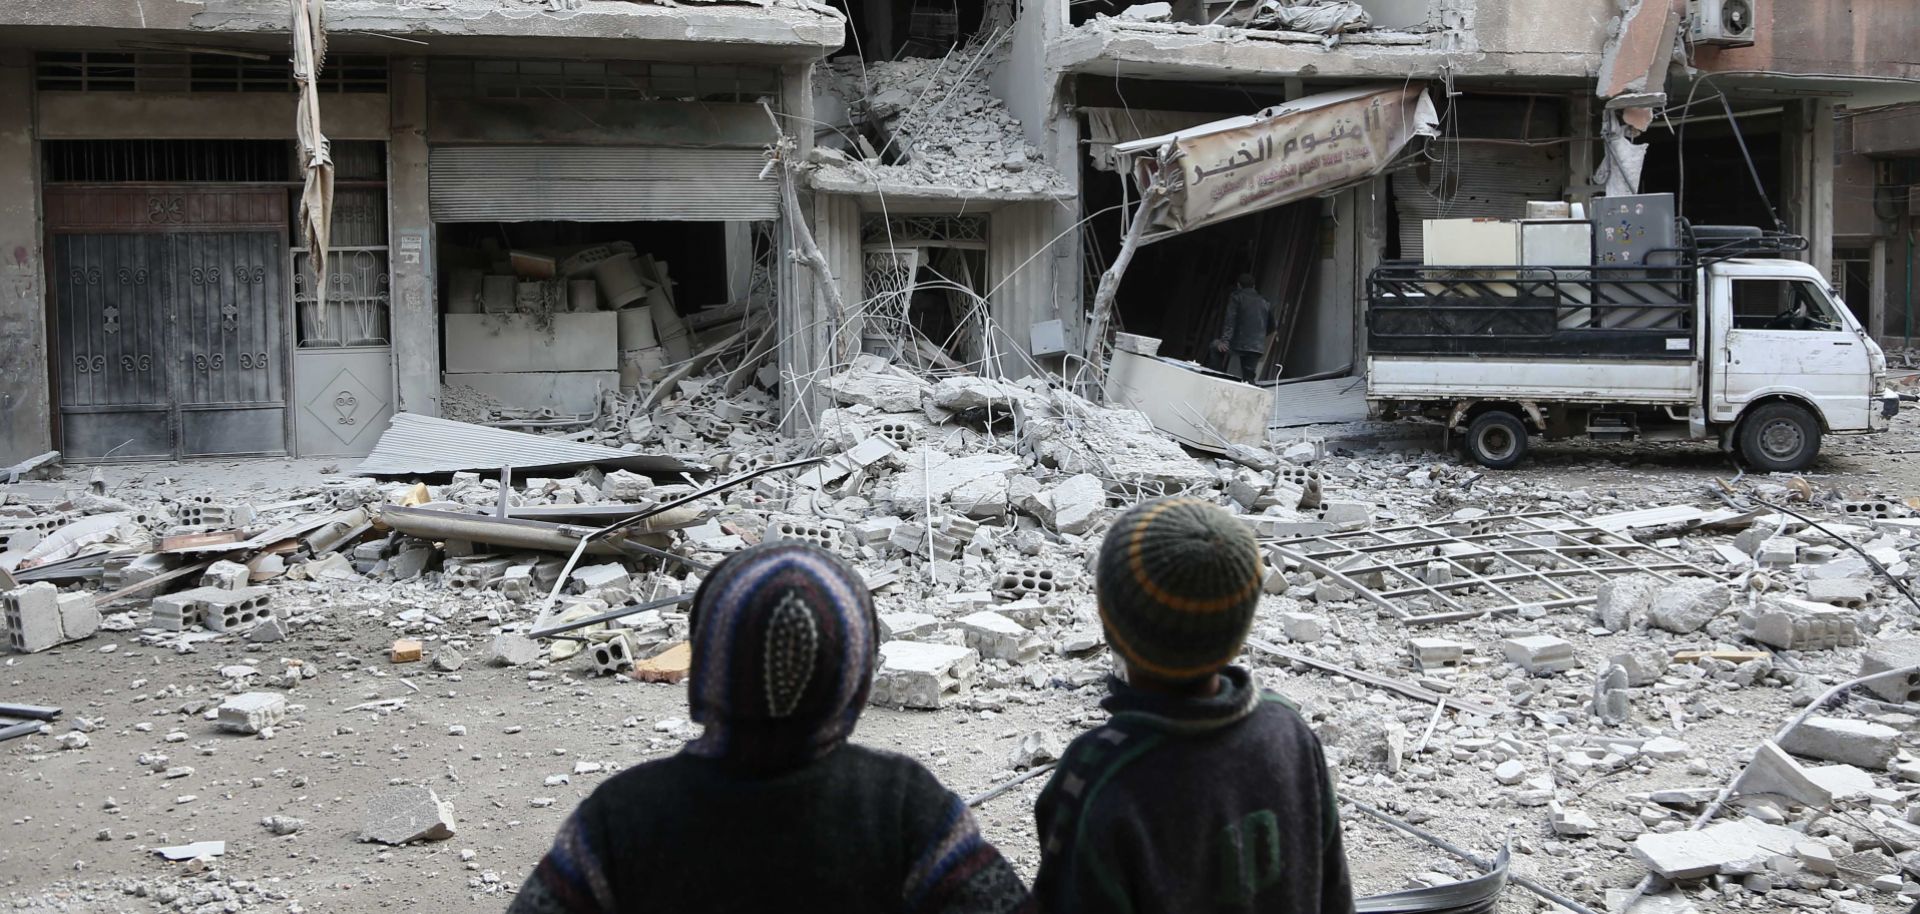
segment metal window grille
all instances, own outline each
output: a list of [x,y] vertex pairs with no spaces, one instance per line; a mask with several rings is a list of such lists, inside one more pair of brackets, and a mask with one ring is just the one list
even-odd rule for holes
[[429,92],[436,97],[500,99],[657,100],[750,101],[779,92],[778,70],[769,67],[715,64],[687,64],[616,60],[596,61],[435,58],[429,68]]
[[953,245],[986,244],[989,219],[983,216],[927,215],[894,217],[868,216],[862,222],[862,244],[885,244],[916,245],[920,244]]
[[179,182],[216,183],[275,183],[293,180],[291,144],[284,140],[51,140],[42,142],[43,179],[48,183],[156,183]]
[[[264,60],[229,55],[134,51],[82,51],[44,51],[36,55],[36,87],[51,91],[177,93],[295,92],[290,60],[275,54]],[[333,55],[321,72],[320,91],[335,93],[380,93],[388,90],[387,60],[377,55]]]

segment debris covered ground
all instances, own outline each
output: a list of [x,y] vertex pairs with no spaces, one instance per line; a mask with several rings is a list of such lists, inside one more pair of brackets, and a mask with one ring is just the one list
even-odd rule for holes
[[[1596,911],[1651,873],[1675,903],[1712,911],[1776,908],[1903,911],[1920,893],[1920,709],[1902,680],[1808,709],[1829,687],[1862,673],[1920,663],[1920,610],[1876,565],[1903,584],[1920,568],[1919,433],[1908,417],[1880,438],[1835,439],[1811,476],[1743,478],[1703,447],[1546,447],[1522,470],[1490,474],[1435,451],[1438,435],[1404,424],[1309,431],[1222,458],[1183,450],[1133,412],[1104,408],[1042,383],[923,377],[867,356],[819,386],[834,403],[809,439],[780,439],[776,403],[760,386],[729,389],[726,372],[669,384],[652,414],[615,402],[571,444],[677,457],[686,472],[583,469],[502,473],[479,462],[447,477],[371,479],[319,460],[41,469],[0,489],[0,546],[20,586],[8,593],[0,716],[23,721],[0,747],[0,883],[15,910],[368,912],[400,905],[485,910],[504,906],[572,806],[615,771],[674,751],[697,731],[685,718],[685,604],[702,566],[765,538],[805,539],[849,556],[875,589],[886,639],[874,700],[855,738],[918,757],[964,797],[983,793],[1047,762],[1094,722],[1108,664],[1090,588],[1092,550],[1112,517],[1140,497],[1185,491],[1243,513],[1269,547],[1268,591],[1243,663],[1301,705],[1325,742],[1341,793],[1490,858],[1510,839],[1514,871]],[[1344,814],[1358,891],[1371,894],[1476,876],[1476,870],[1349,807]],[[982,828],[1028,876],[1039,859],[1030,812],[1042,775],[979,804]],[[579,532],[670,506],[572,564]],[[579,640],[529,637],[639,603],[656,607],[566,632]],[[825,458],[686,501],[721,482],[807,456]],[[1689,826],[1736,776],[1742,788],[1704,830]],[[1503,911],[1551,907],[1509,885]]]

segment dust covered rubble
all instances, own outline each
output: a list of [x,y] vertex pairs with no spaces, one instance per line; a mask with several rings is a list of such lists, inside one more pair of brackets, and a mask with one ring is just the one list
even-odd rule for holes
[[[1651,871],[1706,906],[1912,904],[1920,855],[1920,769],[1911,691],[1901,682],[1824,709],[1777,747],[1765,740],[1833,682],[1920,662],[1915,610],[1848,543],[1904,582],[1914,573],[1920,526],[1905,506],[1747,482],[1740,495],[1798,502],[1825,530],[1768,510],[1622,530],[1725,579],[1619,573],[1567,579],[1588,601],[1419,627],[1400,622],[1330,576],[1269,557],[1265,594],[1245,662],[1264,685],[1290,695],[1322,736],[1339,790],[1484,851],[1512,832],[1519,868],[1594,906]],[[994,715],[1021,704],[1047,708],[1049,728],[1021,737],[1002,774],[1044,763],[1078,730],[1095,724],[1108,661],[1093,598],[1091,560],[1100,535],[1125,506],[1161,493],[1199,496],[1241,516],[1265,539],[1446,521],[1469,528],[1509,512],[1553,511],[1590,519],[1673,505],[1717,506],[1696,491],[1651,477],[1647,486],[1556,491],[1484,474],[1422,452],[1365,450],[1309,439],[1203,458],[1181,449],[1131,411],[1105,408],[1036,380],[930,379],[866,356],[819,385],[832,402],[809,438],[779,439],[772,401],[756,388],[729,395],[716,378],[688,379],[639,425],[634,414],[607,415],[588,437],[636,448],[667,442],[726,476],[818,451],[826,461],[801,471],[764,476],[705,501],[701,516],[655,540],[661,549],[707,565],[752,542],[798,539],[845,556],[873,587],[885,643],[875,702],[935,714]],[[336,477],[297,490],[142,499],[42,481],[9,488],[2,526],[28,550],[87,519],[118,515],[73,550],[125,550],[98,582],[64,583],[58,594],[91,594],[185,563],[154,549],[169,536],[355,519],[339,536],[302,539],[275,562],[216,568],[100,609],[98,632],[46,651],[92,650],[103,634],[177,651],[187,663],[211,641],[240,645],[254,660],[199,668],[197,680],[140,682],[131,689],[177,711],[178,721],[143,730],[138,771],[171,799],[193,796],[192,746],[268,738],[315,725],[307,709],[323,672],[370,684],[347,707],[388,716],[437,697],[397,686],[398,677],[480,678],[475,668],[508,667],[532,689],[624,682],[639,664],[670,674],[688,631],[683,603],[583,629],[587,642],[527,638],[547,592],[561,585],[549,623],[691,593],[699,577],[683,562],[590,555],[562,582],[563,555],[407,537],[376,522],[382,505],[410,504],[485,514],[513,506],[656,506],[696,490],[693,482],[590,469],[566,476],[500,480],[466,472],[432,485]],[[170,596],[197,589],[265,589],[270,612],[246,629],[205,624],[219,596],[159,620]],[[25,757],[102,751],[79,718],[51,723],[20,748]],[[1267,652],[1268,644],[1324,665],[1394,679],[1477,710],[1447,709]],[[644,756],[673,751],[700,729],[679,717],[621,722],[648,733]],[[1756,759],[1767,766],[1707,829],[1688,828],[1705,803]],[[1551,559],[1492,556],[1483,567],[1552,571]],[[393,638],[419,642],[421,662],[395,665],[385,649]],[[149,880],[78,891],[189,891]],[[187,877],[194,893],[246,890]],[[222,704],[237,725],[221,732]]]
[[956,51],[950,59],[910,59],[868,62],[843,57],[816,71],[816,116],[827,126],[818,131],[814,155],[817,186],[873,185],[900,190],[920,188],[1056,196],[1067,195],[1067,184],[1027,139],[1020,124],[990,87],[988,77],[1006,52],[988,53],[974,47]]

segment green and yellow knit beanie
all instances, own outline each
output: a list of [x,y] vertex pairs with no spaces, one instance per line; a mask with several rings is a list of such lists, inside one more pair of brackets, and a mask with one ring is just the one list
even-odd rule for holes
[[1123,515],[1108,532],[1097,560],[1096,583],[1099,610],[1109,642],[1134,670],[1174,684],[1197,680],[1218,672],[1236,656],[1249,632],[1262,588],[1262,566],[1255,538],[1248,527],[1223,510],[1197,499],[1167,498],[1140,504]]

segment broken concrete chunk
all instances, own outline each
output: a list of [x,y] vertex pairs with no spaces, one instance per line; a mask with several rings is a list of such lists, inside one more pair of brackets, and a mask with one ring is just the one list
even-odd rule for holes
[[[1908,638],[1881,642],[1865,653],[1861,661],[1860,676],[1867,676],[1920,665],[1920,638]],[[1901,676],[1883,676],[1867,683],[1865,687],[1885,700],[1899,703],[1920,701],[1920,673],[1911,673]]]
[[524,635],[510,632],[497,634],[490,646],[489,659],[496,666],[519,666],[535,662],[541,657],[543,652],[539,644]]
[[880,647],[881,665],[875,676],[871,699],[878,705],[923,709],[939,709],[948,697],[964,692],[978,661],[978,653],[970,647],[891,640]]
[[1854,611],[1834,605],[1790,598],[1765,598],[1756,606],[1741,615],[1741,625],[1751,639],[1777,648],[1795,650],[1825,650],[1859,645],[1860,635]]
[[286,640],[288,636],[288,630],[285,622],[276,616],[270,615],[259,621],[251,628],[247,630],[243,636],[248,642],[261,644],[270,643],[275,643]]
[[1558,637],[1542,635],[1532,635],[1501,640],[1501,646],[1506,659],[1535,675],[1545,675],[1573,668],[1577,663],[1571,643]]
[[266,692],[248,692],[228,698],[220,704],[217,710],[217,726],[223,730],[246,734],[256,734],[268,727],[275,726],[285,718],[288,710],[288,699],[280,693]]
[[1305,643],[1318,641],[1326,635],[1325,624],[1321,617],[1313,614],[1293,612],[1280,614],[1280,621],[1283,633],[1290,642]]
[[1107,493],[1100,478],[1091,474],[1079,474],[1048,490],[1043,497],[1051,508],[1051,524],[1057,532],[1073,535],[1082,535],[1089,531],[1106,505]]
[[1468,645],[1446,639],[1430,637],[1411,638],[1407,643],[1417,669],[1424,672],[1446,671],[1463,664]]
[[1026,769],[1049,762],[1058,761],[1065,752],[1065,742],[1056,735],[1044,730],[1034,730],[1022,736],[1009,761],[1011,767],[1017,770]]
[[434,791],[424,786],[399,786],[388,789],[369,799],[360,840],[391,845],[402,845],[417,841],[436,841],[451,838],[455,833],[455,823],[451,804],[440,799]]
[[1873,599],[1873,587],[1870,581],[1858,578],[1844,578],[1832,580],[1815,580],[1807,583],[1807,599],[1814,602],[1830,604],[1850,609],[1862,609]]
[[223,856],[226,851],[226,841],[210,840],[175,846],[153,848],[153,852],[170,861],[182,861]]
[[1829,717],[1815,716],[1805,720],[1781,741],[1781,748],[1796,755],[1858,766],[1874,770],[1885,770],[1897,750],[1899,731],[1884,725],[1862,721]]
[[691,645],[687,642],[681,642],[652,657],[635,661],[629,674],[639,681],[662,683],[679,683],[690,673],[692,661]]
[[92,593],[61,593],[57,599],[63,640],[74,641],[91,637],[101,628],[102,616],[97,608]]
[[1663,583],[1660,579],[1647,575],[1632,575],[1606,581],[1597,587],[1594,608],[1596,622],[1610,632],[1623,632],[1629,629],[1636,620],[1646,613]]
[[454,672],[458,670],[464,665],[465,659],[463,654],[451,647],[441,646],[434,651],[431,661],[432,668],[440,672]]
[[1731,605],[1731,592],[1727,586],[1716,582],[1680,582],[1667,584],[1655,595],[1646,615],[1651,626],[1686,635],[1697,631]]
[[1641,835],[1632,843],[1632,852],[1648,868],[1667,879],[1695,879],[1717,874],[1740,875],[1763,871],[1768,859],[1775,855],[1791,855],[1795,847],[1806,840],[1803,834],[1784,827],[1766,824],[1750,818],[1717,823],[1701,830]]
[[1800,805],[1823,809],[1831,805],[1832,795],[1826,787],[1808,776],[1807,770],[1771,740],[1766,740],[1757,748],[1753,759],[1733,783],[1733,796],[1772,796],[1784,798]]
[[981,657],[1017,663],[1030,662],[1038,658],[1042,642],[1037,635],[1000,613],[984,610],[963,617],[957,624],[964,634],[967,645],[978,651]]
[[1609,658],[1608,664],[1623,668],[1627,674],[1627,684],[1631,687],[1641,687],[1657,682],[1669,667],[1672,658],[1666,651],[1656,647],[1646,648],[1616,654]]

